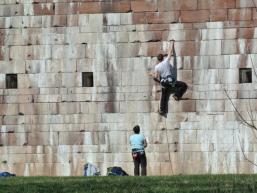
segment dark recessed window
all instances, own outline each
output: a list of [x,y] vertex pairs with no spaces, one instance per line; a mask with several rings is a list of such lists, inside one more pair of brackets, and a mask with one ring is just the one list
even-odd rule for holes
[[93,87],[93,72],[82,72],[82,87]]
[[9,89],[17,89],[18,87],[18,83],[17,74],[6,74],[6,88]]
[[252,83],[252,69],[250,68],[243,68],[239,69],[239,83]]

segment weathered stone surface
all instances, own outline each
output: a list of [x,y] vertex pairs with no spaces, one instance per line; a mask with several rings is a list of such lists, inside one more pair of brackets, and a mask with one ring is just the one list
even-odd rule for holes
[[[127,0],[109,2],[99,0],[89,1],[77,0],[72,2],[65,0],[20,0],[18,4],[13,0],[0,1],[0,141],[0,170],[12,172],[22,176],[49,175],[57,176],[82,175],[84,163],[89,162],[96,164],[101,170],[102,174],[106,174],[107,167],[118,165],[133,176],[133,164],[130,151],[129,138],[135,125],[139,124],[148,142],[146,153],[148,160],[148,175],[196,174],[209,173],[256,173],[254,167],[245,160],[242,151],[252,160],[256,160],[256,132],[244,125],[235,108],[240,112],[243,118],[251,124],[256,122],[256,75],[254,69],[257,64],[256,24],[257,13],[252,0],[149,0],[145,1]],[[181,101],[177,102],[171,97],[168,104],[169,110],[167,120],[158,115],[161,87],[148,76],[148,71],[153,70],[157,61],[156,56],[160,53],[166,54],[172,39],[176,39],[175,48],[177,57],[178,79],[187,83],[188,89]],[[252,68],[252,83],[239,84],[239,68]],[[18,89],[6,89],[6,74],[17,74]],[[93,72],[93,87],[82,87],[82,72]]]
[[173,0],[159,0],[158,3],[159,10],[162,11],[179,10],[193,10],[197,8],[197,0],[183,0],[179,1]]
[[236,6],[236,0],[199,0],[198,3],[198,8],[201,9],[214,9],[231,8],[235,8]]
[[242,9],[230,9],[228,12],[228,20],[251,20],[252,18],[252,9],[246,8]]
[[212,9],[210,12],[210,21],[226,21],[227,19],[227,9]]
[[196,11],[182,11],[181,14],[181,22],[205,22],[209,21],[209,10],[198,10]]

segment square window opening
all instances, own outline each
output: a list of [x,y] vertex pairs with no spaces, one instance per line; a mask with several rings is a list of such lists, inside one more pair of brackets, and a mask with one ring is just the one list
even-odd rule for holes
[[82,72],[82,87],[93,87],[93,72]]
[[18,83],[17,74],[6,74],[6,89],[17,89],[18,87]]
[[239,83],[252,83],[252,69],[250,68],[240,68],[239,71]]

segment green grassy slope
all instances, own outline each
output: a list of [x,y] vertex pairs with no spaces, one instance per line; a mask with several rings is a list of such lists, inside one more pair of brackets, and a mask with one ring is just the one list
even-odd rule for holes
[[221,192],[232,193],[248,193],[257,192],[257,175],[201,175],[197,176],[182,176],[160,177],[24,177],[4,178],[0,178],[0,193],[82,193],[86,192],[95,193],[154,193],[187,193],[191,192],[198,193],[210,193],[208,192],[216,193]]

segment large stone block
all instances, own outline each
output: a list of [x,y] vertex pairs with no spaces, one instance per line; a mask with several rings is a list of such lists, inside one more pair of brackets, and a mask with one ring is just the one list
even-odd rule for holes
[[84,101],[88,102],[92,101],[92,98],[91,94],[70,94],[66,95],[62,95],[61,97],[58,97],[58,101],[61,102],[59,101],[64,102],[79,102],[83,101],[84,103]]
[[220,55],[216,56],[210,56],[209,61],[209,68],[212,69],[226,69],[230,68],[231,64],[230,66],[231,59],[230,56],[224,55]]
[[0,144],[3,146],[22,146],[27,144],[28,143],[27,134],[28,133],[1,133],[0,136]]
[[158,9],[161,11],[179,10],[192,10],[197,9],[197,0],[183,0],[179,1],[173,0],[159,0],[158,3]]
[[194,70],[193,73],[194,74],[193,79],[193,83],[196,84],[211,84],[220,83],[220,74],[219,76],[220,71],[217,69],[205,69],[203,70]]
[[245,8],[241,9],[232,9],[228,10],[228,19],[231,20],[244,20],[242,21],[247,20],[251,20],[252,18],[252,9],[248,8]]
[[183,170],[186,171],[191,174],[200,174],[207,173],[209,168],[208,167],[208,163],[206,163],[204,153],[200,152],[188,152],[184,155]]
[[144,135],[146,136],[146,139],[149,144],[155,144],[157,145],[162,144],[166,144],[168,142],[168,138],[167,133],[165,130],[154,130],[150,131],[144,131]]
[[28,133],[28,145],[32,146],[39,145],[57,145],[58,143],[58,133],[56,132],[34,132],[32,133]]
[[168,106],[169,108],[169,112],[192,112],[196,111],[196,101],[192,100],[181,100],[178,104],[177,101],[173,100],[172,102],[171,99]]
[[214,9],[210,11],[210,21],[226,21],[228,16],[227,15],[227,9]]
[[200,48],[199,52],[201,52],[198,54],[203,55],[221,55],[222,51],[222,42],[220,40],[217,40],[213,41],[202,41],[200,44]]
[[78,20],[79,16],[77,15],[67,15],[67,26],[78,26],[78,22],[79,18]]
[[143,74],[143,71],[147,71],[151,68],[153,68],[153,64],[152,66],[153,61],[154,60],[149,57],[142,57],[138,58],[122,58],[118,59],[117,63],[119,66],[119,70],[121,71],[125,71],[129,72],[134,71],[132,72],[142,71]]
[[59,132],[58,140],[58,144],[63,145],[91,145],[98,144],[98,137],[97,132]]
[[200,46],[198,42],[188,41],[186,42],[179,42],[175,43],[175,48],[177,55],[184,56],[194,56],[198,55],[199,50]]
[[39,74],[38,86],[41,87],[60,87],[61,83],[61,74],[57,73],[44,73],[46,74],[40,73],[42,74]]
[[108,112],[112,113],[119,112],[119,102],[94,102],[92,103],[84,102],[80,104],[81,106],[81,112],[84,113],[108,113]]
[[143,42],[158,41],[162,40],[162,32],[158,31],[149,32],[151,31],[147,32],[130,32],[129,35],[129,42]]
[[15,61],[13,62],[0,62],[0,69],[1,73],[11,74],[14,73],[25,73],[25,62],[19,62]]
[[73,87],[77,87],[82,86],[82,80],[81,75],[82,77],[81,73],[62,73],[62,81],[61,79],[62,84],[61,82],[62,87],[67,87],[65,88]]
[[163,40],[167,40],[167,41],[171,40],[182,41],[199,40],[201,39],[201,35],[200,31],[196,30],[188,30],[180,29],[182,30],[177,30],[167,31],[163,32]]
[[38,95],[33,97],[34,101],[34,102],[39,103],[54,103],[61,102],[61,96],[59,95]]
[[51,21],[52,23],[50,24],[54,27],[62,27],[67,26],[67,16],[65,15],[55,15],[53,16],[52,16]]
[[129,33],[127,32],[116,32],[116,39],[117,43],[124,43],[129,41]]
[[0,115],[5,115],[3,116],[8,115],[18,115],[19,109],[18,104],[0,104]]
[[132,13],[132,18],[133,24],[142,24],[146,23],[146,14],[144,12],[141,12],[137,13]]
[[96,73],[94,80],[94,85],[97,86],[107,86],[111,87],[118,86],[122,84],[121,79],[122,81],[121,77],[121,73],[117,72],[100,72]]
[[25,103],[23,104],[19,104],[19,113],[27,115],[42,115],[53,114],[57,114],[57,107],[56,103],[33,103],[35,104],[29,103]]
[[51,53],[52,51],[52,57],[55,59],[60,59],[64,58],[75,59],[85,58],[86,54],[86,45],[64,45],[66,46],[53,45],[52,48]]
[[1,5],[0,12],[0,16],[4,17],[19,16],[23,15],[24,13],[24,8],[23,4],[15,4],[11,5]]
[[[145,22],[142,23],[159,24],[163,24],[174,23],[179,21],[179,16],[180,16],[178,11],[172,11],[168,12],[146,12],[145,15]],[[137,24],[136,22],[135,24]]]
[[45,3],[41,4],[34,4],[33,7],[33,11],[35,15],[54,15],[54,4],[52,3]]
[[200,92],[199,95],[199,99],[202,99],[203,100],[207,98],[211,100],[212,99],[226,99],[226,95],[225,97],[224,93],[225,95],[224,91],[210,91],[206,92]]
[[203,100],[199,101],[196,101],[196,110],[202,112],[200,111],[205,112],[223,112],[225,109],[225,101],[223,100]]
[[203,29],[201,30],[202,34],[202,38],[205,40],[211,40],[224,39],[224,33],[223,31],[225,30],[221,29]]
[[129,72],[123,72],[122,75],[122,82],[121,82],[123,86],[145,86],[150,85],[150,81],[152,81],[148,75],[147,72],[143,71],[137,71],[132,74],[128,71]]
[[2,132],[16,131],[17,132],[25,132],[25,126],[24,128],[25,121],[25,117],[22,115],[15,115],[17,116],[13,115],[7,115],[2,118],[2,124],[6,126],[3,126],[1,130],[2,130]]
[[26,60],[26,64],[25,69],[26,67],[26,73],[32,74],[37,73],[44,73],[45,71],[45,62],[46,64],[45,60]]
[[76,3],[56,3],[55,6],[55,14],[58,15],[64,15],[68,14],[69,15],[76,14],[78,11],[78,3],[74,2]]
[[79,103],[69,102],[62,102],[64,103],[59,103],[58,106],[58,113],[61,114],[77,114],[81,112]]
[[63,119],[65,120],[59,123],[72,124],[80,124],[85,123],[83,124],[92,123],[96,123],[101,121],[102,119],[102,118],[101,114],[68,114],[66,115],[65,115]]
[[98,71],[102,72],[107,70],[107,64],[108,66],[108,67],[112,68],[112,66],[116,66],[116,60],[112,58],[102,58],[98,59],[79,59],[77,60],[77,64],[76,68],[77,72],[98,72]]
[[18,84],[19,88],[22,88],[20,89],[25,88],[23,89],[32,88],[37,88],[38,86],[39,74],[19,74],[18,77]]
[[129,25],[133,24],[132,17],[132,13],[120,13],[121,19],[121,25]]
[[236,8],[248,8],[255,7],[254,1],[250,0],[242,0],[244,1],[240,0],[236,0]]
[[134,12],[142,12],[157,11],[157,5],[158,1],[156,0],[153,0],[149,1],[145,1],[147,2],[139,1],[131,1],[131,10]]
[[254,99],[250,100],[246,99],[232,99],[231,101],[227,100],[226,99],[225,106],[226,111],[233,111],[235,110],[233,106],[234,105],[237,110],[240,111],[249,112],[249,113],[253,111],[255,111],[255,107],[252,106],[252,105],[255,101]]
[[161,161],[165,162],[169,162],[169,152],[163,153],[159,153],[160,152],[156,153],[148,153],[147,156],[147,161],[152,162],[163,162]]
[[138,43],[119,43],[121,44],[117,44],[117,56],[122,58],[127,57],[137,57],[139,54],[140,44]]
[[235,8],[236,6],[236,1],[234,0],[199,0],[198,3],[198,8],[201,9],[218,9]]
[[221,77],[220,79],[221,83],[237,84],[239,83],[239,73],[238,69],[226,69],[219,71],[220,73],[220,77]]
[[[3,90],[6,86],[5,76],[7,75],[4,74],[0,74],[0,92],[2,96],[3,94]],[[1,97],[1,102],[2,104],[3,97]]]
[[61,59],[62,60],[48,60],[45,65],[45,71],[48,72],[75,72],[76,70],[76,60],[74,59],[69,59],[65,60]]
[[10,58],[14,60],[26,59],[29,60],[46,59],[50,59],[52,55],[51,56],[51,51],[50,46],[46,45],[33,45],[29,46],[14,46],[10,47]]
[[32,9],[33,9],[31,5],[29,4],[25,4],[24,7],[24,13],[26,16],[21,17],[22,20],[20,24],[22,26],[20,27],[29,28],[38,28],[42,26],[42,17],[40,16],[29,16],[27,15],[32,15],[31,11],[32,12],[33,12]]
[[199,10],[195,11],[181,11],[181,19],[180,17],[181,22],[205,22],[209,21],[210,13],[210,11],[208,10]]
[[33,99],[32,95],[19,95],[17,96],[4,96],[3,101],[6,103],[15,103],[13,104],[18,103],[30,103],[34,100]]
[[173,175],[174,174],[172,164],[171,166],[171,162],[161,162],[160,169],[161,167],[161,170],[160,175],[164,176]]
[[104,24],[107,25],[121,25],[121,17],[119,13],[107,13],[109,14],[105,14],[104,17]]
[[162,52],[162,48],[163,46],[161,42],[150,42],[148,43],[142,43],[139,51],[139,56],[147,56],[156,57],[154,56],[158,55],[158,53]]
[[96,14],[92,15],[88,14],[90,15],[79,15],[78,24],[80,26],[81,32],[102,32],[103,20],[103,14]]
[[119,13],[122,12],[126,13],[126,12],[130,11],[130,2],[122,1],[120,2],[113,3],[111,2],[88,2],[80,3],[78,10],[80,14],[87,13],[92,13],[90,14],[99,13],[113,13],[111,12],[117,13],[115,12]]
[[121,113],[138,112],[150,112],[151,108],[151,103],[150,103],[147,101],[129,101],[125,102],[120,102],[120,111]]

